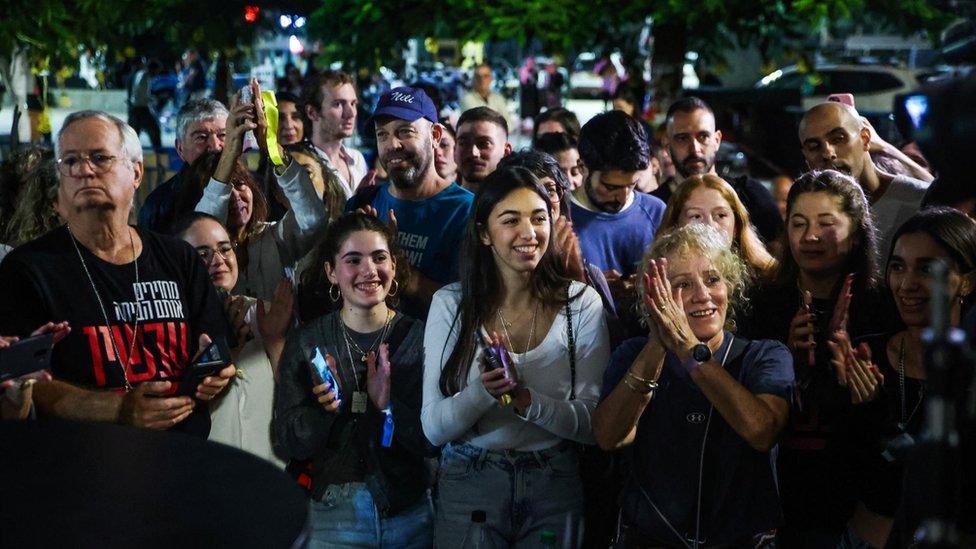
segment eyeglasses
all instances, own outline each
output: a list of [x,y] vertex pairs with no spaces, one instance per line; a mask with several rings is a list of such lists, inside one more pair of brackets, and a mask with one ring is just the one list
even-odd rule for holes
[[226,243],[218,246],[217,248],[201,247],[196,248],[196,252],[206,265],[211,264],[215,256],[220,256],[224,261],[228,261],[231,257],[235,257],[235,244]]
[[87,163],[96,175],[101,175],[112,169],[119,157],[99,152],[92,153],[69,153],[57,160],[58,171],[65,176],[78,176],[83,163]]

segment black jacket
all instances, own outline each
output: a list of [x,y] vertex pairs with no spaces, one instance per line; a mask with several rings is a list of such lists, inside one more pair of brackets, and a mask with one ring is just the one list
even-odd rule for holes
[[[356,385],[355,375],[342,334],[339,313],[335,312],[321,317],[291,333],[288,337],[280,364],[280,379],[276,389],[274,432],[285,455],[295,460],[311,460],[311,492],[313,498],[320,500],[328,485],[352,482],[365,482],[380,512],[386,516],[394,515],[417,502],[431,484],[425,458],[438,455],[423,434],[421,420],[424,324],[401,314],[394,319],[388,339],[391,363],[391,403],[395,425],[392,445],[385,449],[380,444],[385,416],[368,400],[366,413],[354,415],[351,411],[353,389]],[[337,413],[327,412],[312,394],[311,361],[317,347],[336,358],[344,402]],[[365,379],[359,385],[365,391]]]

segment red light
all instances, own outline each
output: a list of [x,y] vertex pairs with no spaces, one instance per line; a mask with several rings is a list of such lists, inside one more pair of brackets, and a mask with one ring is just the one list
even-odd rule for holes
[[246,5],[244,8],[244,18],[247,23],[254,23],[258,20],[258,16],[260,11],[260,7],[258,6]]

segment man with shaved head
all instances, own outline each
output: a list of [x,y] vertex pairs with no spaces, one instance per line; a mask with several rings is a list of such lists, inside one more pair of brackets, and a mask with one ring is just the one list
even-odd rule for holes
[[880,260],[885,261],[890,251],[890,238],[900,225],[918,210],[929,183],[909,176],[888,174],[876,168],[869,153],[872,149],[872,128],[862,120],[854,108],[838,102],[827,102],[815,106],[806,112],[799,126],[799,137],[806,162],[811,169],[834,169],[851,175],[861,186],[870,204],[872,219],[878,232]]

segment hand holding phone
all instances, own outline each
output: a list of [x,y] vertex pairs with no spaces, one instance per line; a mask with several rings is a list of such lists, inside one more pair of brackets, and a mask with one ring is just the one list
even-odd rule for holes
[[513,402],[511,394],[515,389],[518,383],[517,372],[499,334],[495,333],[490,337],[484,337],[485,350],[483,354],[483,370],[481,378],[486,390],[496,398],[503,407]]
[[184,372],[183,378],[175,395],[195,397],[198,387],[208,377],[215,376],[232,362],[230,350],[224,338],[217,338],[211,342],[197,358]]
[[323,355],[322,350],[316,347],[315,354],[310,362],[313,385],[313,393],[317,398],[318,402],[324,406],[328,411],[337,411],[342,402],[342,390],[333,372],[334,360],[327,353]]
[[54,343],[54,334],[46,333],[17,341],[0,349],[0,382],[18,378],[49,368],[51,355]]

